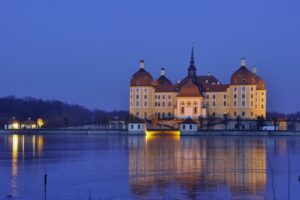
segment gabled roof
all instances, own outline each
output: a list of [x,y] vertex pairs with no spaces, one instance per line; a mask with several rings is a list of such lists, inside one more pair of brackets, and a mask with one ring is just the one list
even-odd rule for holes
[[155,87],[155,92],[165,92],[163,93],[172,92],[176,92],[176,87],[173,85],[158,85],[156,86]]
[[187,118],[183,121],[179,123],[181,124],[198,124],[196,122],[189,117],[190,118]]

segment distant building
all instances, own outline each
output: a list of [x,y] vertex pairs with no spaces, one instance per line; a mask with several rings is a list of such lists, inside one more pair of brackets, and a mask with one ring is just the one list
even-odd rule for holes
[[238,116],[242,119],[255,119],[258,117],[266,117],[266,106],[267,102],[266,97],[267,92],[264,80],[256,74],[256,66],[251,72],[246,65],[246,58],[241,58],[240,67],[233,73],[229,84],[223,84],[214,75],[197,75],[197,71],[194,60],[194,53],[192,48],[190,64],[187,71],[187,76],[180,81],[174,84],[166,77],[164,68],[161,69],[161,73],[159,78],[154,80],[151,74],[145,70],[144,61],[140,60],[140,69],[131,77],[130,84],[130,115],[142,119],[151,119],[155,118],[160,119],[185,118],[194,118],[211,116],[223,118],[225,114],[230,118],[237,118]]
[[37,127],[37,123],[30,118],[27,119],[27,120],[21,123],[21,129],[37,129],[38,125]]
[[20,129],[20,123],[19,121],[14,118],[16,117],[14,117],[6,123],[4,127],[4,129],[12,130],[16,130]]

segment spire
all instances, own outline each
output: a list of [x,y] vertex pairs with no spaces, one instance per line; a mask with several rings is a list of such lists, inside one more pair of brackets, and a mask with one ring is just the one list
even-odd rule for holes
[[143,69],[144,69],[144,60],[140,60],[140,68]]
[[242,57],[240,63],[240,65],[246,67],[246,58],[244,57]]
[[191,57],[190,63],[191,65],[194,64],[194,48],[192,46]]
[[161,68],[161,76],[165,76],[165,68]]
[[193,77],[194,80],[196,76],[196,68],[194,62],[194,49],[192,46],[191,56],[190,65],[188,69],[188,75],[189,77]]

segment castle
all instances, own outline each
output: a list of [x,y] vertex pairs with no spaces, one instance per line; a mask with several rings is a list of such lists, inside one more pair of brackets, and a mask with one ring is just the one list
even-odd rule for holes
[[190,63],[187,76],[180,81],[174,84],[166,77],[164,68],[161,68],[161,73],[158,79],[154,80],[151,74],[145,70],[144,61],[140,60],[140,69],[131,77],[130,84],[130,115],[142,119],[177,119],[205,117],[211,116],[223,118],[225,115],[229,118],[237,118],[238,116],[242,119],[255,119],[258,117],[266,117],[266,88],[264,80],[256,74],[256,66],[251,70],[247,69],[245,57],[241,59],[240,66],[231,76],[230,84],[223,84],[214,75],[197,75],[197,71],[194,60],[194,52],[192,48]]

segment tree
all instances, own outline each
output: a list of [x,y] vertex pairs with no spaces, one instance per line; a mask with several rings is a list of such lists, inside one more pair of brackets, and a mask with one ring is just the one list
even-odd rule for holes
[[236,119],[236,123],[235,127],[236,129],[240,129],[241,127],[241,119],[239,115],[238,115]]
[[258,116],[257,119],[257,128],[260,132],[261,131],[263,130],[264,122],[265,121],[263,116]]
[[278,119],[279,118],[275,117],[274,116],[273,121],[274,130],[277,131],[278,123]]
[[199,125],[200,130],[202,130],[203,126],[203,117],[201,116],[198,117]]
[[227,130],[228,120],[229,122],[228,115],[229,114],[224,114],[223,118],[223,122],[224,124],[225,130]]

